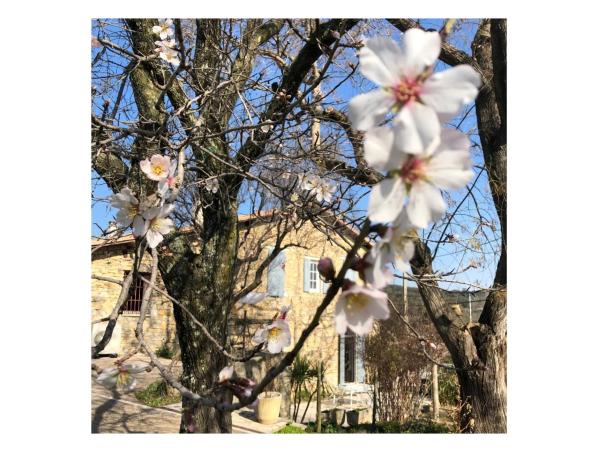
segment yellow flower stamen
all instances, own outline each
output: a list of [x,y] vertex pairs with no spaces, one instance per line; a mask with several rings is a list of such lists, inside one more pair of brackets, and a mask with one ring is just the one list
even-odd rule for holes
[[166,172],[164,168],[161,166],[153,166],[152,169],[153,173],[158,176],[159,176]]
[[363,294],[349,294],[346,298],[346,309],[349,311],[359,311],[365,308],[369,301],[369,297]]
[[268,340],[270,340],[277,339],[280,334],[281,334],[281,329],[277,327],[274,327],[268,330]]

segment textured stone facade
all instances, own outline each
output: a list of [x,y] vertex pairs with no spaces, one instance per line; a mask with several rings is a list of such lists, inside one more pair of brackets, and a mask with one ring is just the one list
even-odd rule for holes
[[[171,302],[155,291],[150,298],[149,313],[144,323],[144,331],[145,339],[151,348],[156,350],[165,343],[173,350],[176,340],[176,331]],[[133,262],[133,246],[130,242],[98,248],[92,255],[92,274],[123,280],[127,271],[131,270]],[[122,286],[111,282],[92,279],[92,322],[109,316],[118,299]],[[135,330],[140,313],[133,313],[123,312],[118,319],[116,328],[110,343],[105,352],[123,353],[136,345]],[[140,268],[140,272],[149,272],[150,259],[147,255],[143,260]],[[92,339],[102,330],[102,326],[95,325],[92,331]],[[156,286],[164,289],[160,275]]]
[[[283,296],[269,298],[255,306],[235,304],[231,316],[231,344],[238,348],[252,346],[251,337],[259,326],[269,322],[283,305],[292,305],[292,310],[289,317],[293,345],[312,318],[324,295],[325,287],[319,279],[317,283],[319,292],[307,292],[305,281],[306,258],[317,260],[323,256],[331,256],[337,270],[341,266],[349,246],[342,237],[336,237],[335,241],[328,240],[327,236],[310,224],[306,224],[298,230],[288,234],[283,241],[282,246],[291,245],[284,250],[285,265],[283,271]],[[334,301],[323,314],[320,324],[307,341],[301,353],[315,363],[321,359],[326,367],[326,381],[332,386],[338,385],[339,341],[333,321]],[[240,230],[240,257],[247,257],[258,248],[260,252],[258,260],[241,267],[237,282],[237,290],[253,281],[256,269],[268,254],[276,239],[276,232],[271,224],[248,223],[247,227]],[[151,348],[158,348],[165,342],[172,348],[176,343],[176,332],[171,303],[157,292],[151,296],[150,314],[144,326],[146,338]],[[130,241],[102,247],[93,253],[92,270],[93,274],[119,279],[123,279],[127,270],[132,269],[133,245]],[[92,280],[92,319],[96,320],[109,315],[120,293],[120,285],[104,281]],[[139,315],[123,313],[118,320],[119,331],[116,341],[111,344],[120,354],[136,344],[134,332]],[[254,292],[267,292],[268,282],[268,270],[264,270],[262,283]],[[141,271],[149,265],[149,258],[145,257]],[[159,275],[158,285],[162,289],[163,285]]]

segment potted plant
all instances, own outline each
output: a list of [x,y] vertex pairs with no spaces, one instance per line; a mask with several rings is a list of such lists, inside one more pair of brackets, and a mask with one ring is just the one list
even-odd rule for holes
[[279,416],[282,398],[281,392],[269,391],[259,394],[258,398],[258,402],[256,410],[256,416],[259,423],[266,424],[272,424],[276,422]]
[[356,426],[362,423],[368,422],[369,420],[368,408],[361,408],[348,411],[347,414],[348,426]]

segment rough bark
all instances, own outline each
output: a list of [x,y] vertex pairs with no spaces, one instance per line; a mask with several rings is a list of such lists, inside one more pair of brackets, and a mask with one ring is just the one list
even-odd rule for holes
[[[219,340],[222,345],[226,345],[228,315],[233,285],[235,260],[237,252],[237,209],[235,203],[226,208],[217,206],[204,211],[204,226],[201,238],[201,247],[198,254],[193,253],[187,243],[175,241],[170,247],[176,252],[174,256],[163,257],[160,263],[161,274],[169,293],[180,300],[196,318],[201,319],[213,337]],[[227,364],[223,354],[212,344],[187,315],[178,306],[174,305],[174,315],[176,322],[183,367],[182,384],[194,392],[202,392],[215,385],[218,378],[218,373]],[[198,406],[194,407],[184,399],[180,433],[231,433],[231,413],[220,411],[212,407]]]

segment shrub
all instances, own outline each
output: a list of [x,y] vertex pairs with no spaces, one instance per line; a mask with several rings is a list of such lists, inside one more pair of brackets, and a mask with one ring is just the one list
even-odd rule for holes
[[439,371],[438,384],[438,388],[440,404],[445,405],[456,405],[459,401],[459,388],[458,379],[455,372],[450,370],[440,369]]
[[179,402],[181,401],[181,396],[178,391],[176,393],[169,390],[167,383],[162,379],[152,383],[142,390],[135,392],[135,396],[139,401],[148,406],[154,407],[158,407]]
[[399,425],[399,431],[385,431],[388,432],[411,433],[451,433],[452,431],[445,425],[438,423],[434,422],[429,419],[415,419],[403,423]]
[[287,425],[275,433],[276,434],[303,434],[308,432],[303,429],[303,428],[296,426],[291,423],[288,423]]
[[166,342],[163,342],[161,346],[156,350],[156,355],[159,357],[168,359],[172,359],[174,355],[174,351],[170,348]]

